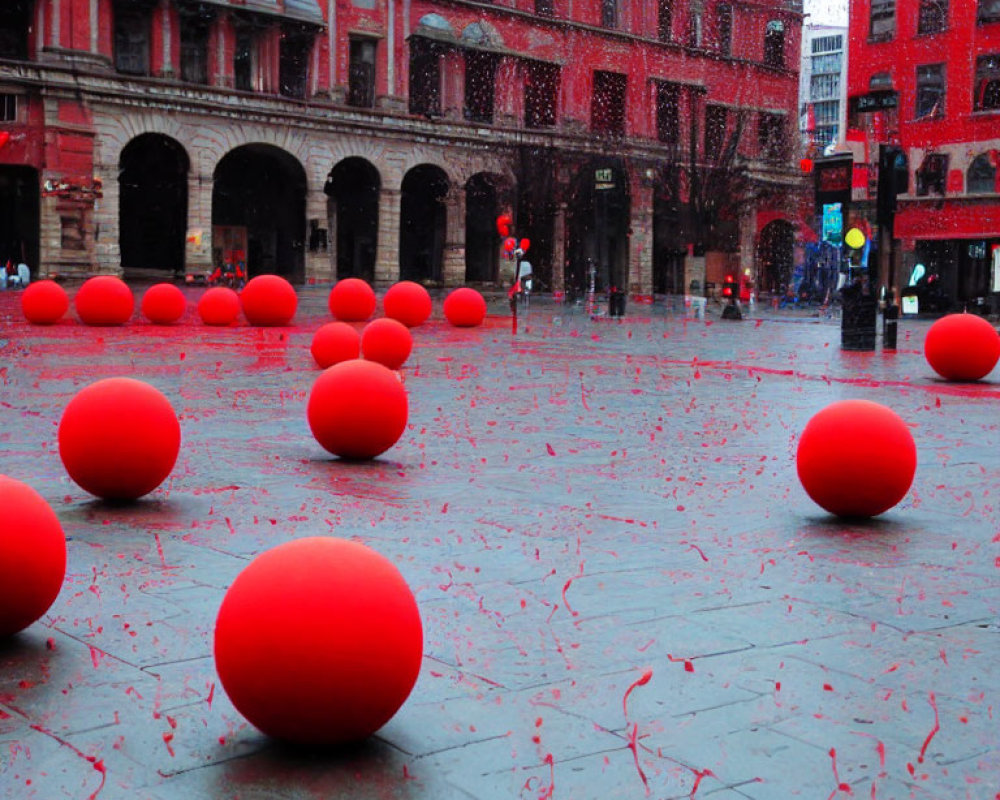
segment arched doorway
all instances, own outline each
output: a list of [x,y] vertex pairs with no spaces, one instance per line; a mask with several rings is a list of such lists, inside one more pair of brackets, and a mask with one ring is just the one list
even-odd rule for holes
[[39,178],[37,170],[31,167],[3,165],[0,169],[0,269],[10,260],[13,264],[26,263],[34,276],[38,275],[39,264]]
[[684,224],[682,206],[675,198],[659,193],[653,198],[653,294],[682,295],[689,291],[684,285],[686,246],[684,239]]
[[361,158],[353,157],[339,162],[329,174],[323,191],[329,196],[328,205],[329,229],[332,233],[334,266],[337,278],[357,277],[370,282],[374,281],[377,241],[379,201],[381,182],[377,169],[369,162]]
[[218,267],[229,257],[239,261],[242,254],[249,277],[261,274],[278,274],[294,282],[304,281],[304,253],[306,176],[301,164],[290,154],[272,145],[250,144],[233,149],[220,161],[215,170],[212,202],[213,262]]
[[445,201],[449,188],[448,178],[443,170],[433,165],[420,165],[408,171],[403,180],[401,194],[400,243],[399,260],[401,280],[442,283],[443,273],[443,255],[446,231],[447,213]]
[[496,177],[486,173],[477,173],[466,183],[466,262],[465,281],[471,283],[497,282],[498,276],[499,235],[496,228],[496,219],[498,215],[498,197]]
[[794,229],[791,223],[785,220],[774,220],[763,227],[759,235],[757,247],[757,286],[761,293],[767,292],[773,296],[782,294],[791,281],[793,276]]
[[627,289],[628,277],[628,237],[630,209],[627,182],[627,173],[621,158],[601,158],[589,161],[580,170],[575,179],[567,214],[568,243],[567,254],[569,269],[566,279],[568,288],[577,293],[586,291],[589,287],[591,270],[594,274],[595,289],[600,293],[611,287]]
[[149,133],[134,138],[123,148],[119,161],[119,240],[122,268],[127,273],[142,270],[154,270],[178,275],[184,272],[185,248],[188,208],[188,185],[189,159],[183,147],[171,137]]

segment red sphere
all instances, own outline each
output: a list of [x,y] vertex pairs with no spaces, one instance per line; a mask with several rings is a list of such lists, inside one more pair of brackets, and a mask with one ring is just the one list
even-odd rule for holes
[[383,298],[383,307],[385,315],[398,321],[409,327],[414,327],[421,324],[429,318],[432,312],[432,302],[429,294],[423,286],[411,281],[400,281],[389,288]]
[[169,283],[159,283],[150,287],[142,297],[141,310],[144,316],[152,323],[163,325],[175,323],[180,319],[186,309],[187,304],[186,299],[179,288]]
[[296,311],[298,299],[295,289],[284,277],[267,274],[258,276],[250,280],[240,294],[245,317],[251,326],[288,326]]
[[451,324],[457,327],[474,327],[482,324],[487,312],[487,304],[481,293],[472,288],[465,287],[454,290],[446,297],[443,306],[444,315]]
[[60,456],[70,477],[87,492],[106,499],[136,499],[154,490],[171,472],[178,456],[181,434],[177,416],[168,399],[153,386],[131,378],[109,378],[89,385],[76,394],[65,409],[59,424],[58,439]]
[[798,475],[805,491],[819,505],[831,513],[844,517],[870,517],[880,514],[896,505],[905,495],[912,484],[917,462],[916,448],[912,435],[903,420],[889,408],[867,400],[846,400],[833,403],[813,416],[806,426],[800,438],[796,459]]
[[386,451],[396,443],[405,429],[408,415],[408,402],[405,390],[396,373],[377,362],[360,360],[339,362],[326,370],[314,382],[307,404],[307,417],[313,435],[326,450],[343,458],[354,459],[371,459]]
[[324,325],[315,332],[311,346],[311,352],[318,365],[324,369],[340,362],[359,358],[360,352],[360,335],[354,327],[344,322],[332,322]]
[[399,369],[411,353],[413,342],[411,333],[405,325],[392,318],[384,317],[373,321],[364,328],[361,335],[361,352],[366,360],[378,362],[392,370]]
[[335,745],[364,739],[384,725],[406,701],[418,677],[422,657],[423,633],[418,607],[408,585],[391,561],[364,545],[337,538],[307,537],[284,543],[257,556],[236,578],[223,598],[215,626],[214,651],[217,675],[233,704],[252,724],[271,737],[312,746]]
[[123,325],[130,319],[134,308],[134,299],[130,288],[119,278],[108,275],[100,275],[89,278],[81,285],[74,298],[74,305],[81,322],[89,325],[102,326]]
[[62,318],[68,309],[69,305],[69,300],[66,292],[60,285],[50,280],[41,280],[28,285],[23,292],[21,298],[22,310],[26,319],[32,324],[54,324]]
[[976,381],[982,379],[992,371],[1000,358],[1000,336],[990,323],[977,315],[964,313],[948,315],[937,320],[928,330],[924,344],[925,357],[932,368],[941,376],[951,381]]
[[229,326],[235,324],[239,315],[240,307],[240,298],[235,291],[227,287],[214,287],[209,289],[203,294],[198,303],[197,310],[204,324],[215,326]]
[[368,283],[358,278],[345,278],[337,282],[331,290],[328,301],[329,309],[336,319],[344,321],[365,321],[369,319],[374,311],[377,303],[374,291]]
[[0,564],[5,565],[4,578],[0,583],[0,637],[16,633],[39,619],[48,609],[58,594],[64,580],[66,568],[66,547],[64,534],[57,516],[46,501],[32,487],[0,474]]

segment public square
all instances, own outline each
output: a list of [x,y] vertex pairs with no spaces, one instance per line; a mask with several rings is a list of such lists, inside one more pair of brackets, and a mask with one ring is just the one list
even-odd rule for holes
[[[721,320],[718,305],[696,320],[680,305],[629,303],[624,319],[592,318],[583,307],[533,298],[513,331],[505,298],[493,299],[483,327],[455,329],[442,318],[440,297],[431,320],[413,330],[414,350],[401,372],[409,397],[409,426],[396,446],[374,461],[354,464],[330,457],[310,435],[304,408],[318,370],[308,351],[313,332],[329,319],[326,285],[303,288],[292,327],[205,327],[190,308],[178,326],[150,326],[138,312],[127,327],[88,328],[70,314],[52,328],[26,324],[15,292],[0,293],[1,472],[33,485],[57,511],[69,543],[64,589],[43,619],[0,645],[0,797],[152,800],[451,798],[691,798],[781,800],[788,797],[971,800],[1000,798],[1000,623],[1000,370],[976,384],[946,384],[927,366],[921,346],[931,319],[902,319],[896,352],[843,352],[838,320],[813,310],[757,308],[741,321]],[[225,590],[254,555],[288,540],[320,534],[363,542],[394,561],[416,595],[424,628],[424,657],[417,685],[399,712],[375,737],[353,748],[317,753],[274,743],[242,719],[218,683],[212,655],[213,625]],[[92,499],[67,477],[55,439],[62,410],[79,388],[109,375],[141,378],[166,393],[181,419],[182,449],[172,476],[144,500],[119,506]],[[794,470],[798,437],[812,414],[845,397],[870,399],[893,408],[911,428],[919,461],[913,487],[898,506],[871,522],[842,521],[825,513],[805,495]]]

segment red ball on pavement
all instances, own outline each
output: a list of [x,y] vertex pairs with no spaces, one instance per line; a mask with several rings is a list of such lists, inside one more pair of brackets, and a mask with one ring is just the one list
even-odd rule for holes
[[39,619],[49,608],[58,594],[64,580],[66,568],[66,550],[65,537],[58,518],[50,506],[31,486],[0,474],[0,565],[5,566],[3,578],[0,582],[0,637],[18,632]]
[[374,291],[368,283],[358,278],[345,278],[337,282],[331,290],[328,300],[329,309],[336,319],[344,321],[365,321],[370,318],[376,307],[377,303]]
[[378,362],[392,370],[397,370],[404,364],[412,350],[413,343],[410,331],[404,324],[392,318],[384,317],[373,321],[364,328],[361,335],[361,352],[365,360]]
[[215,626],[214,651],[217,675],[234,706],[255,726],[269,736],[308,746],[328,746],[362,740],[381,728],[405,702],[418,678],[423,648],[423,632],[418,608],[408,584],[390,560],[360,543],[335,538],[309,537],[286,542],[257,556],[236,578],[223,598]]
[[343,458],[354,459],[371,459],[386,451],[396,443],[405,429],[408,415],[408,402],[406,392],[396,373],[374,361],[353,360],[339,363],[325,370],[315,381],[307,403],[307,418],[314,437],[328,451]]
[[74,305],[81,322],[89,325],[102,326],[122,325],[130,320],[134,307],[134,299],[130,288],[118,277],[107,275],[100,275],[89,278],[81,285],[74,298]]
[[238,294],[233,290],[227,287],[214,287],[209,289],[203,294],[198,303],[197,310],[204,324],[214,326],[229,326],[235,324],[238,318],[240,309],[240,299]]
[[140,308],[143,314],[151,323],[164,325],[177,322],[181,317],[186,309],[187,304],[186,299],[180,289],[171,283],[159,283],[150,287],[143,295]]
[[56,323],[64,316],[69,306],[68,295],[60,285],[50,280],[42,280],[29,284],[24,290],[21,297],[22,310],[29,323],[46,325]]
[[267,274],[257,276],[249,281],[240,294],[244,315],[251,326],[287,326],[296,312],[298,299],[295,289],[284,277]]
[[68,474],[85,491],[105,499],[133,500],[153,491],[171,472],[178,456],[181,436],[178,418],[168,399],[156,388],[144,382],[128,378],[108,378],[89,385],[75,395],[64,410],[58,429],[59,453]]
[[948,315],[937,320],[927,332],[924,344],[925,356],[930,366],[941,376],[951,381],[976,381],[982,379],[992,371],[1000,358],[1000,337],[993,325],[983,318],[973,314],[962,313]]
[[844,517],[873,517],[895,506],[905,495],[913,482],[917,460],[915,442],[905,422],[890,408],[865,400],[846,400],[833,403],[812,417],[801,434],[796,457],[797,470],[803,488],[816,503],[831,513]]
[[432,302],[428,291],[420,284],[410,281],[400,281],[389,288],[383,298],[383,309],[386,317],[394,318],[408,327],[414,327],[421,324],[429,318],[432,312]]
[[317,364],[324,369],[343,361],[357,359],[360,354],[360,335],[356,329],[347,323],[343,322],[332,322],[324,325],[318,329],[314,335],[311,345],[311,353]]
[[487,312],[487,304],[481,293],[472,288],[465,287],[454,290],[446,297],[443,306],[444,315],[451,324],[457,327],[474,327],[482,324]]

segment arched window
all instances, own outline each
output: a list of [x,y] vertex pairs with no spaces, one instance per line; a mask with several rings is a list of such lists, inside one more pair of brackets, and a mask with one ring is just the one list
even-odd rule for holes
[[966,192],[970,194],[981,193],[993,193],[997,191],[997,164],[1000,159],[1000,152],[996,150],[980,154],[973,159],[968,168],[966,176]]
[[772,20],[767,23],[764,45],[764,62],[765,66],[781,68],[785,66],[785,27],[783,22],[779,20]]

